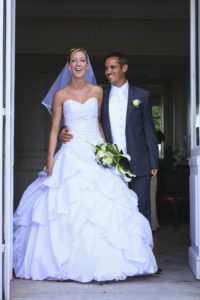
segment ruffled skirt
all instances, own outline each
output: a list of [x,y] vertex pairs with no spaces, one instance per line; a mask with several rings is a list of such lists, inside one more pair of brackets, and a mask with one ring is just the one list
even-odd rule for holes
[[86,142],[74,140],[62,146],[55,156],[55,161],[52,175],[48,177],[45,170],[39,174],[38,178],[27,188],[14,215],[14,241],[13,266],[17,277],[36,280],[50,279],[57,280],[73,280],[83,282],[88,282],[92,280],[102,281],[109,280],[122,280],[129,276],[154,273],[158,270],[152,250],[153,244],[150,226],[146,218],[138,212],[136,194],[128,188],[125,182],[116,174],[114,169],[106,169],[95,163],[94,148]]

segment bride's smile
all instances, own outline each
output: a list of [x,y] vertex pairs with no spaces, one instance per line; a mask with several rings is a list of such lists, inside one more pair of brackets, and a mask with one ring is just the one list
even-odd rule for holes
[[88,63],[86,59],[85,53],[79,51],[75,53],[74,53],[71,59],[69,65],[70,70],[71,68],[72,76],[84,77],[86,71],[88,67]]

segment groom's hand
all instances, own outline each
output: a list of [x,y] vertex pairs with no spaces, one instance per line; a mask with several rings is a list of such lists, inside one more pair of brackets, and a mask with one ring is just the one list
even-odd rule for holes
[[151,169],[152,178],[151,176],[152,179],[156,177],[158,170],[159,169]]
[[60,139],[62,143],[66,143],[70,141],[73,137],[74,136],[70,133],[68,128],[67,127],[63,127],[60,132]]

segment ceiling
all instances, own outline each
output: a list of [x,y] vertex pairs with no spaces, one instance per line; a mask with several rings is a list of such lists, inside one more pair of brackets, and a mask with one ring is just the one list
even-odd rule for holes
[[[164,78],[188,71],[189,61],[189,0],[170,0],[166,1],[156,0],[152,1],[146,0],[107,0],[95,1],[86,0],[82,1],[74,0],[59,0],[55,1],[51,0],[17,0],[16,3],[16,63],[17,70],[32,66],[33,69],[39,67],[46,70],[52,69],[57,73],[66,61],[66,54],[69,49],[73,47],[83,47],[87,49],[90,55],[97,74],[103,74],[104,55],[114,50],[125,53],[129,59],[129,73],[139,80],[140,77],[159,81],[159,78]],[[103,81],[103,77],[99,79]]]

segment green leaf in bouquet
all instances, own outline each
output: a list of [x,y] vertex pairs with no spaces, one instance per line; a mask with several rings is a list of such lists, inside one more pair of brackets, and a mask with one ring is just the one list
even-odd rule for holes
[[113,158],[113,162],[112,166],[116,166],[118,164],[119,160],[119,156],[118,155],[114,155]]
[[108,143],[106,148],[107,150],[108,151],[112,153],[113,154],[117,154],[117,152],[115,148],[114,149],[113,145]]

